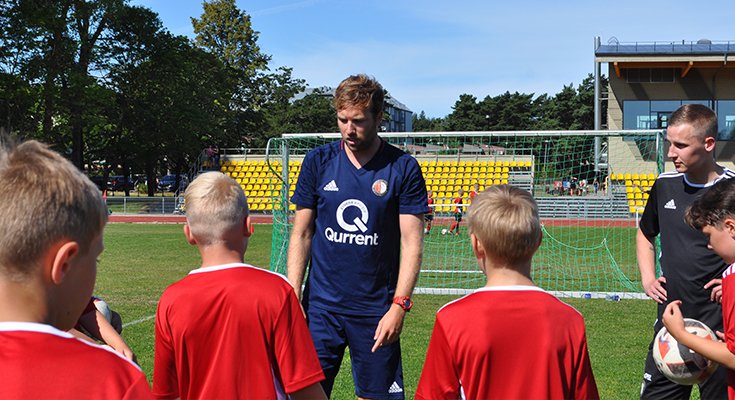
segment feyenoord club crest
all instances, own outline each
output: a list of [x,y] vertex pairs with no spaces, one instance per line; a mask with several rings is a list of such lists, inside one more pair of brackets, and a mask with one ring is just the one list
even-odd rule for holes
[[375,195],[380,196],[384,196],[387,192],[388,188],[387,181],[382,179],[379,179],[372,184],[372,190]]

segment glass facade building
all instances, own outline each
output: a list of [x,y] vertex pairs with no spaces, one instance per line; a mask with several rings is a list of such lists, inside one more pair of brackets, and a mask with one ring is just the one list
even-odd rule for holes
[[682,105],[691,103],[702,104],[711,108],[718,114],[718,140],[735,140],[735,100],[718,100],[714,101],[708,100],[623,100],[623,129],[657,129],[666,127],[670,114]]

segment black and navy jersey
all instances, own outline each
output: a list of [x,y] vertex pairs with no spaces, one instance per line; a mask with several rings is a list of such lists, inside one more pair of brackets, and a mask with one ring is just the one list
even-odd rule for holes
[[[719,306],[710,301],[710,290],[702,288],[710,280],[721,277],[726,265],[720,257],[707,247],[708,241],[705,235],[685,223],[684,216],[686,210],[692,202],[719,180],[735,177],[735,172],[725,168],[723,174],[712,182],[705,184],[696,184],[689,181],[684,173],[668,172],[660,174],[651,189],[639,226],[643,234],[650,238],[660,235],[660,249],[659,258],[662,274],[666,279],[667,302],[675,300],[682,300],[682,312],[685,317],[698,319],[708,324],[714,329],[721,327],[721,314]],[[664,307],[660,306],[659,317]]]
[[420,214],[428,212],[426,186],[416,159],[395,147],[383,142],[379,151],[366,165],[358,169],[350,161],[339,140],[313,150],[304,158],[296,189],[291,200],[295,205],[316,210],[316,214],[310,259],[310,267],[304,294],[307,304],[338,313],[360,315],[383,315],[391,304],[398,278],[400,245],[399,214]]

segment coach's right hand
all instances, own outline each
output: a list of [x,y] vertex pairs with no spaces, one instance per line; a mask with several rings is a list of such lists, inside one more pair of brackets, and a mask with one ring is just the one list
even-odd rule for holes
[[667,292],[664,286],[666,282],[666,279],[663,275],[657,278],[648,282],[642,282],[645,293],[649,297],[655,301],[660,304],[664,303],[667,299]]

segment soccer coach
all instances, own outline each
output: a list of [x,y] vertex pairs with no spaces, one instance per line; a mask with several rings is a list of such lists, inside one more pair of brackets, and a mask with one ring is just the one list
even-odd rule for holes
[[[411,296],[419,274],[423,242],[423,214],[428,212],[426,187],[418,162],[411,156],[381,139],[378,134],[383,115],[384,90],[376,80],[365,75],[353,75],[341,82],[335,93],[334,102],[341,139],[310,151],[304,159],[294,195],[290,201],[297,206],[288,251],[288,279],[302,299],[310,330],[326,379],[322,384],[326,393],[330,394],[344,354],[345,347],[349,345],[356,394],[359,398],[382,399],[404,399],[404,389],[399,338],[406,313],[412,308]],[[310,267],[303,297],[300,292],[308,263]]]

